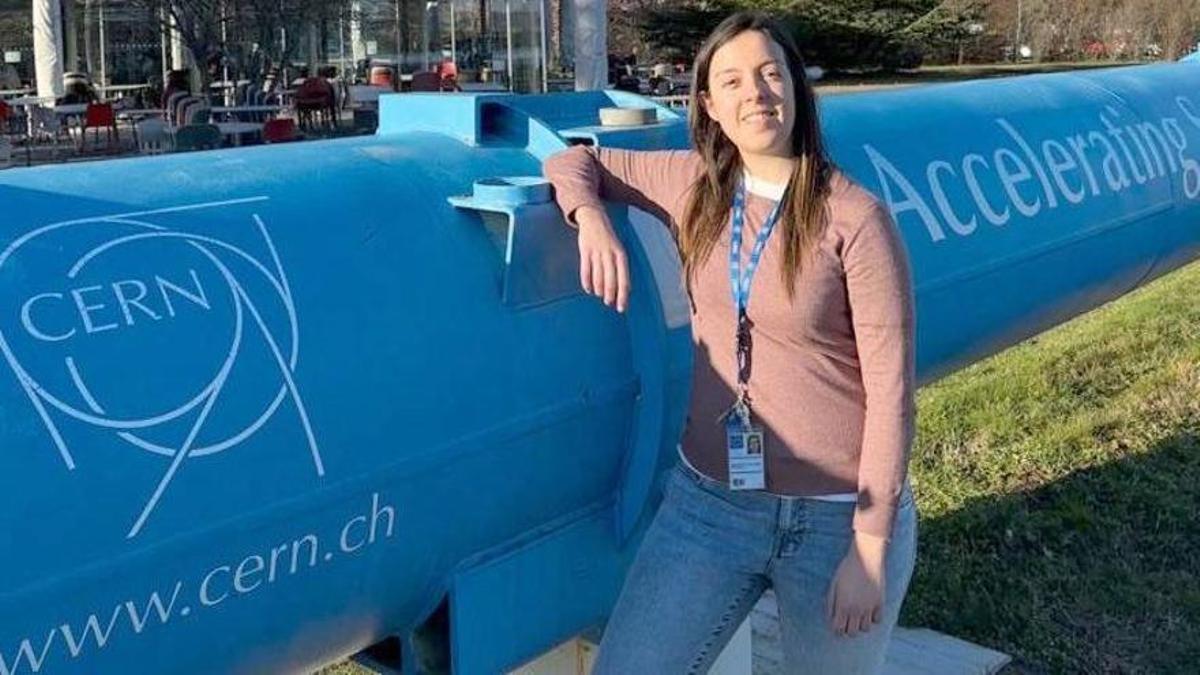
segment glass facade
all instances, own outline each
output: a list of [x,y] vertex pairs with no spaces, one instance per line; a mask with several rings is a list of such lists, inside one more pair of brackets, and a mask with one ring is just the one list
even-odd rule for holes
[[33,65],[32,18],[31,3],[27,1],[0,0],[0,53],[5,58],[0,66],[0,89],[15,89],[14,83],[31,82],[34,76]]
[[[524,92],[542,91],[544,63],[544,0],[428,0],[393,2],[362,0],[352,6],[337,43],[343,54],[351,55],[357,49],[374,63],[400,64],[403,72],[417,72],[434,68],[440,62],[449,60],[457,64],[459,80],[465,84],[492,83]],[[356,12],[359,16],[357,37],[354,28]]]
[[[399,67],[402,75],[434,70],[447,61],[454,61],[463,87],[482,86],[525,92],[542,91],[546,80],[547,34],[560,25],[544,0],[251,0],[175,0],[186,11],[193,8],[211,15],[203,55],[196,55],[197,68],[208,69],[206,80],[257,79],[271,66],[288,67],[290,77],[302,67],[336,66],[340,72],[365,74],[364,65]],[[94,84],[130,84],[161,83],[165,71],[179,65],[173,55],[171,35],[154,0],[67,0],[64,6],[64,71],[87,73]],[[0,48],[14,77],[26,83],[34,80],[30,0],[0,0]]]

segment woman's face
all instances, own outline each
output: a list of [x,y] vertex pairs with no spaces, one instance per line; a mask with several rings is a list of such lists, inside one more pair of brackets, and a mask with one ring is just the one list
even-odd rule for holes
[[792,75],[788,69],[784,50],[765,33],[757,30],[746,30],[718,48],[711,59],[708,76],[707,91],[701,92],[701,100],[708,115],[712,118],[741,153],[787,156],[792,155],[791,136],[795,123],[796,105]]

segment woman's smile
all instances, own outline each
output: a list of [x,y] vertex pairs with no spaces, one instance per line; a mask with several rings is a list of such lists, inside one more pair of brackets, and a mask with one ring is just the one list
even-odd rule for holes
[[753,131],[781,131],[780,116],[776,110],[756,110],[743,115],[740,121],[742,126],[748,127]]
[[743,116],[743,121],[756,122],[763,122],[776,119],[779,115],[773,110],[761,110],[751,112]]

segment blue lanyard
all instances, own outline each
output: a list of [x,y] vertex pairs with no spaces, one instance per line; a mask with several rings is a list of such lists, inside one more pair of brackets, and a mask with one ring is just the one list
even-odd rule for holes
[[776,204],[763,223],[757,234],[757,238],[744,274],[741,270],[741,249],[744,221],[745,199],[745,183],[743,179],[739,184],[734,197],[731,220],[730,263],[730,279],[733,302],[740,322],[745,313],[749,299],[750,286],[766,245],[778,218],[782,200]]
[[738,185],[734,198],[731,220],[730,265],[731,290],[736,311],[736,342],[735,353],[737,364],[738,399],[733,408],[738,422],[744,426],[749,426],[749,384],[752,345],[751,324],[746,313],[751,283],[766,245],[778,218],[782,200],[776,204],[764,221],[757,234],[757,238],[744,274],[741,270],[741,248],[744,223],[745,185],[744,179]]

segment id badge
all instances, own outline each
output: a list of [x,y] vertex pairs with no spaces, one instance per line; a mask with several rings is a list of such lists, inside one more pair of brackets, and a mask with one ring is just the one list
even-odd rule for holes
[[729,486],[731,490],[760,490],[765,488],[764,436],[761,428],[753,425],[748,426],[735,419],[731,419],[726,425]]

